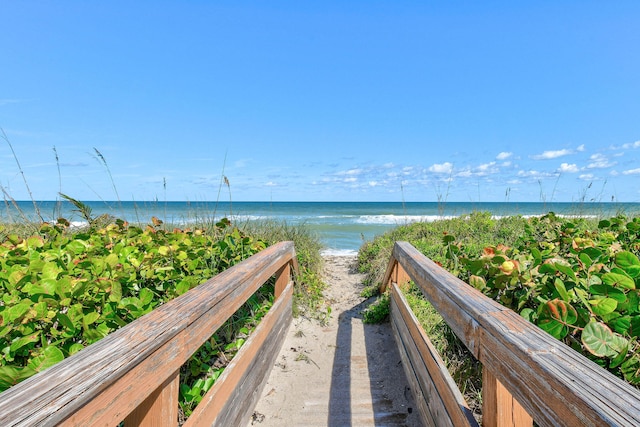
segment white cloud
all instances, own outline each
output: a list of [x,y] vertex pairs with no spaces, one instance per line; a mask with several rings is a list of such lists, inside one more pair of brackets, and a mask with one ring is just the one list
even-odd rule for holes
[[533,170],[526,171],[522,170],[521,170],[519,171],[518,171],[517,175],[521,177],[527,177],[535,179],[539,179],[553,177],[557,176],[557,174],[555,173],[545,172]]
[[627,143],[622,145],[622,148],[626,149],[635,148],[640,148],[640,140],[639,140],[632,143]]
[[482,164],[477,167],[478,171],[482,174],[484,174],[494,172],[494,173],[498,171],[497,168],[494,167],[496,163],[494,162],[489,162],[491,163]]
[[633,175],[640,174],[640,168],[636,168],[636,169],[627,170],[622,172],[623,175]]
[[465,178],[473,176],[471,169],[467,168],[457,173],[457,176]]
[[429,171],[435,173],[442,173],[444,174],[451,173],[453,169],[453,164],[449,162],[446,162],[442,164],[434,164],[428,168]]
[[586,167],[590,169],[597,168],[605,168],[614,166],[617,162],[611,162],[607,157],[600,153],[596,153],[589,157],[591,162]]
[[584,180],[593,180],[594,176],[595,175],[588,173],[590,174],[583,174],[579,175],[579,179]]
[[360,175],[363,171],[363,170],[358,168],[355,168],[345,171],[338,172],[338,175]]
[[579,169],[576,164],[574,164],[562,163],[559,168],[558,171],[564,173],[574,173],[579,172]]
[[531,156],[532,159],[537,160],[552,159],[568,155],[573,153],[574,152],[572,150],[564,149],[561,150],[551,150],[545,151],[541,154]]
[[581,152],[585,151],[585,146],[586,145],[582,144],[576,148],[576,151]]
[[511,152],[501,152],[497,155],[496,159],[499,160],[504,160],[512,156],[513,153]]

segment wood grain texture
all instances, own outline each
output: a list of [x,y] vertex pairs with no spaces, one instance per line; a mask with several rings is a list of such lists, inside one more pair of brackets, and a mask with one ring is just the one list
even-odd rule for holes
[[179,384],[179,372],[175,372],[173,376],[168,379],[125,419],[125,426],[152,427],[174,427],[178,425],[178,406]]
[[392,321],[398,324],[398,337],[402,342],[411,361],[410,365],[419,381],[422,392],[425,396],[432,417],[438,426],[478,426],[472,413],[452,377],[417,319],[410,309],[409,305],[397,284],[394,283],[391,288],[391,311]]
[[640,426],[640,392],[546,333],[517,314],[492,300],[438,266],[406,242],[396,242],[392,256],[399,263],[457,335],[471,351],[533,418],[539,426]]
[[240,418],[246,414],[251,415],[257,399],[260,395],[265,382],[281,347],[292,319],[292,306],[293,284],[290,282],[273,306],[230,363],[211,389],[203,398],[185,424],[185,427],[193,427],[205,425],[240,425],[238,424],[225,424],[231,419]]
[[258,288],[289,262],[296,269],[294,246],[292,242],[282,242],[264,250],[126,326],[47,370],[32,377],[0,394],[0,426],[65,425],[116,425],[139,406],[173,374]]
[[495,377],[488,369],[484,369],[482,383],[483,427],[529,427],[533,426],[533,419],[513,397],[504,386]]

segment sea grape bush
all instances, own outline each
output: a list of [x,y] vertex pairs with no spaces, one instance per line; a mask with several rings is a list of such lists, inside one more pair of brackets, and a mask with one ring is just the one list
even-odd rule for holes
[[447,259],[445,267],[491,298],[512,309],[547,332],[632,384],[640,385],[640,294],[640,218],[628,219],[622,216],[600,221],[597,227],[590,227],[586,220],[560,218],[552,213],[542,217],[529,219],[521,238],[511,248],[503,245],[488,246],[478,255],[470,255],[452,235],[444,235],[444,249]]
[[[92,228],[82,231],[71,231],[69,222],[63,219],[42,225],[38,234],[27,238],[7,234],[0,228],[0,392],[60,361],[110,333],[149,312],[159,305],[182,294],[227,268],[263,249],[266,243],[245,235],[226,220],[219,221],[214,232],[199,229],[166,231],[160,220],[153,218],[152,223],[144,228],[119,220],[101,228]],[[185,369],[194,382],[199,375],[209,370],[218,376],[221,366],[213,368],[207,364],[217,353],[233,350],[224,346],[238,346],[243,344],[229,335],[227,343],[221,336],[226,334],[219,331],[193,358]],[[248,304],[249,309],[229,322],[240,330],[249,315],[263,312],[264,295],[255,295]],[[198,393],[203,393],[204,383],[195,393],[193,384],[184,383],[180,391],[193,401]],[[213,353],[207,353],[207,344]]]

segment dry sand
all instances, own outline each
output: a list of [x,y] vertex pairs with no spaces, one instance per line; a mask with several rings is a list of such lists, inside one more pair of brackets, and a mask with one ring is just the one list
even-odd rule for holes
[[303,318],[294,319],[266,386],[249,424],[262,427],[275,426],[415,426],[420,425],[393,336],[390,324],[366,325],[362,323],[361,312],[370,302],[361,297],[362,276],[353,270],[355,257],[343,256],[325,256],[324,279],[328,286],[324,294],[332,310],[330,319],[324,326],[315,321]]

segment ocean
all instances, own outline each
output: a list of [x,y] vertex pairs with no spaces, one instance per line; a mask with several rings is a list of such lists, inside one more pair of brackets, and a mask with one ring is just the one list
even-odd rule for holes
[[[291,225],[305,224],[316,233],[326,247],[325,254],[355,254],[363,243],[396,226],[418,221],[433,221],[438,219],[449,218],[480,211],[489,212],[496,217],[519,215],[526,216],[541,215],[551,212],[561,215],[573,216],[610,217],[622,213],[628,216],[640,215],[640,203],[573,203],[457,202],[307,202],[139,202],[88,201],[84,203],[92,209],[92,216],[107,214],[132,222],[149,223],[153,215],[166,222],[184,226],[190,223],[205,220],[209,221],[227,217],[240,226],[248,221],[263,220],[283,221]],[[36,202],[42,218],[48,221],[61,216],[72,222],[82,222],[82,217],[69,202],[42,201]],[[37,219],[33,201],[16,201],[17,207],[7,200],[0,211],[0,221],[21,221],[26,217],[32,220]]]

